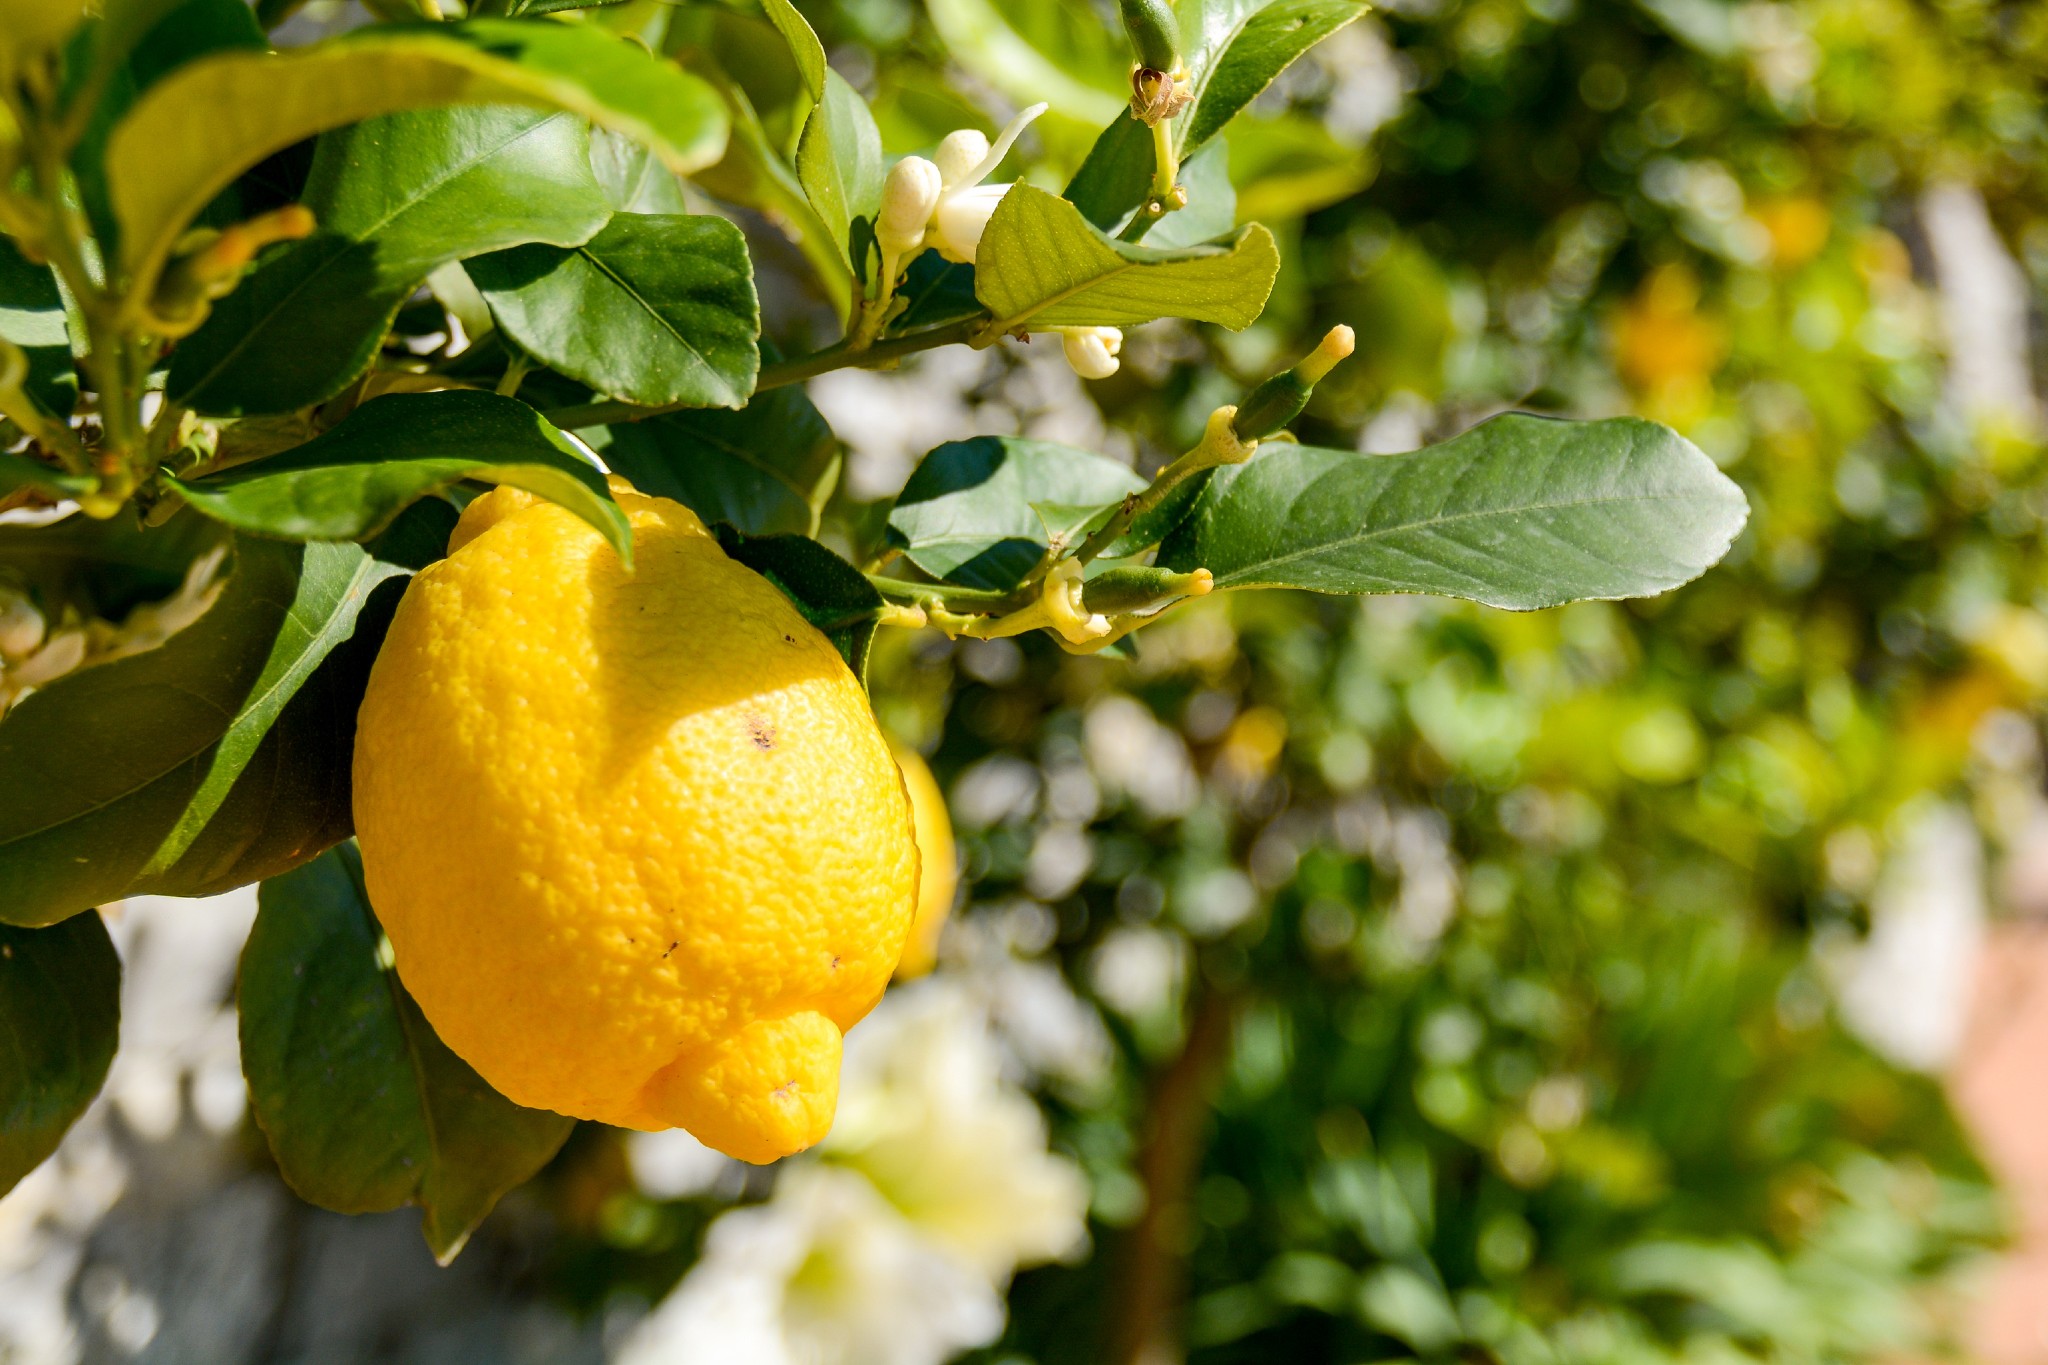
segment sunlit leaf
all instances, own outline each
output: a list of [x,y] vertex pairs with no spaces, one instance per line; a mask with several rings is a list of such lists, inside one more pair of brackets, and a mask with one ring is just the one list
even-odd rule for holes
[[468,479],[512,485],[560,503],[599,530],[624,559],[630,560],[630,529],[599,472],[584,453],[532,409],[514,399],[480,391],[454,390],[420,394],[389,394],[366,403],[328,433],[274,457],[173,487],[199,511],[244,531],[303,540],[361,540],[378,534],[411,503]]
[[1580,423],[1507,413],[1437,446],[1404,455],[1376,456],[1273,442],[1247,463],[1217,470],[1189,518],[1161,546],[1160,564],[1180,570],[1208,567],[1218,588],[1295,587],[1333,593],[1435,592],[1520,611],[1580,600],[1648,596],[1688,582],[1723,557],[1748,516],[1745,496],[1696,447],[1661,425],[1631,417]]
[[759,366],[759,307],[744,237],[736,226],[719,217],[621,213],[585,244],[567,249],[534,244],[467,261],[465,268],[489,304],[499,326],[523,351],[602,393],[642,404],[737,408],[747,403]]
[[708,84],[595,25],[479,19],[459,23],[374,26],[284,54],[227,53],[188,64],[150,89],[116,128],[108,145],[107,170],[122,231],[122,262],[132,274],[151,276],[185,226],[241,170],[276,150],[331,128],[400,111],[462,103],[525,103],[559,107],[647,144],[678,174],[715,162],[724,146],[728,123],[722,103]]
[[1257,225],[1248,226],[1226,245],[1158,249],[1115,241],[1087,222],[1073,204],[1026,184],[1018,184],[1001,200],[981,240],[976,263],[976,294],[1004,328],[1105,325],[1130,326],[1165,317],[1182,317],[1241,329],[1258,318],[1280,268],[1277,248],[1271,234]]
[[1051,539],[1045,519],[1033,504],[1058,509],[1063,523],[1082,523],[1146,485],[1131,468],[1103,456],[1046,441],[986,436],[943,444],[929,453],[910,478],[888,517],[889,540],[925,573],[968,587],[998,590],[1011,589],[1041,558]]
[[586,124],[570,115],[523,108],[489,107],[423,111],[370,120],[321,137],[304,198],[319,224],[316,234],[275,254],[214,308],[210,317],[173,355],[167,389],[172,398],[201,412],[226,415],[273,414],[319,403],[335,395],[368,368],[397,310],[429,272],[448,261],[531,242],[566,247],[584,242],[606,224],[612,209],[592,170]]

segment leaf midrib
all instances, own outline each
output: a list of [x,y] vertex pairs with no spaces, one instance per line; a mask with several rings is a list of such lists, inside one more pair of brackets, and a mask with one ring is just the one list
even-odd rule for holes
[[574,249],[658,323],[694,361],[698,369],[715,381],[728,399],[728,405],[735,405],[742,400],[711,360],[680,330],[663,315],[645,295],[619,272],[591,251],[589,243]]
[[[1496,508],[1441,516],[1372,529],[1262,559],[1251,565],[1216,576],[1218,585],[1223,586],[1252,570],[1287,564],[1339,550],[1348,549],[1392,534],[1431,530],[1462,521],[1618,504],[1681,501],[1698,495],[1662,493],[1574,499],[1522,504],[1509,508]],[[1289,500],[1290,507],[1299,502],[1301,494]]]

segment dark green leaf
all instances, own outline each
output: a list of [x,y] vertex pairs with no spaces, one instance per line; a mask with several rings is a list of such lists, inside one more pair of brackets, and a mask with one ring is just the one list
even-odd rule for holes
[[162,874],[180,861],[215,814],[285,706],[334,648],[353,633],[364,604],[378,585],[405,572],[400,567],[375,560],[356,545],[328,542],[305,545],[293,603],[282,622],[258,677],[216,743],[203,780],[141,874],[145,880]]
[[1001,591],[1013,587],[1037,563],[1050,543],[1047,527],[1032,503],[1059,506],[1071,520],[1079,509],[1104,509],[1145,486],[1145,481],[1128,467],[1100,455],[1049,442],[1009,437],[986,436],[939,446],[926,456],[909,480],[888,517],[889,537],[921,570],[963,586]]
[[287,1183],[314,1204],[346,1213],[381,1211],[416,1202],[423,1210],[423,1232],[438,1261],[448,1263],[502,1195],[532,1176],[558,1150],[574,1123],[565,1116],[518,1107],[495,1092],[440,1041],[398,979],[368,901],[356,848],[345,843],[261,888],[259,913],[241,959],[238,999],[242,1061],[254,1112]]
[[99,914],[82,914],[52,928],[24,929],[0,925],[0,1083],[0,1195],[4,1195],[57,1148],[62,1136],[100,1091],[118,1042],[120,963]]
[[[1182,166],[1301,54],[1366,11],[1364,0],[1195,0],[1178,5],[1193,103],[1171,125]],[[1120,115],[1105,130],[1064,192],[1093,224],[1114,231],[1148,197],[1155,167],[1150,132],[1134,118]]]
[[0,235],[0,339],[22,348],[30,369],[23,388],[39,409],[54,417],[69,416],[76,399],[77,384],[68,337],[63,300],[51,269],[26,261],[10,238]]
[[1183,114],[1178,146],[1183,162],[1217,133],[1296,59],[1334,32],[1362,16],[1368,7],[1364,0],[1275,0],[1269,4],[1251,0],[1225,0],[1211,4],[1203,22],[1213,36],[1206,46],[1207,61],[1190,63],[1190,87],[1195,99],[1191,110]]
[[316,234],[269,257],[174,354],[168,382],[169,396],[201,412],[231,416],[282,412],[326,401],[368,368],[400,305],[430,271],[447,261],[532,241],[574,247],[604,226],[612,209],[592,170],[586,124],[570,115],[510,107],[439,109],[369,120],[321,138],[304,199],[320,226]]
[[1422,592],[1456,596],[1514,610],[1538,609],[1580,599],[1610,599],[1658,594],[1695,578],[1723,556],[1748,517],[1745,496],[1696,447],[1661,425],[1631,417],[1579,423],[1507,413],[1437,446],[1404,455],[1375,457],[1275,442],[1265,446],[1246,464],[1217,470],[1192,514],[1161,547],[1160,564],[1179,570],[1208,567],[1218,588],[1287,586],[1334,593]]
[[838,73],[827,71],[823,96],[805,123],[797,151],[796,169],[807,196],[837,247],[852,262],[851,228],[856,218],[872,218],[879,208],[885,172],[880,134],[865,101]]
[[246,819],[209,840],[200,832],[239,798],[246,818],[251,789],[236,787],[287,702],[325,656],[351,633],[374,584],[388,574],[354,546],[305,547],[252,539],[236,544],[231,571],[210,609],[158,647],[77,670],[20,700],[0,721],[0,884],[8,888],[0,919],[27,925],[48,924],[126,894],[194,894],[237,866],[251,866],[256,844],[285,857],[317,835],[320,820],[292,831],[287,811],[266,836]]
[[689,410],[593,432],[608,466],[647,494],[674,499],[692,508],[707,523],[726,522],[753,536],[778,533],[811,534],[838,472],[838,446],[832,432],[799,385],[791,385],[760,393],[741,411]]
[[1107,232],[1115,232],[1149,196],[1155,166],[1152,136],[1147,127],[1124,111],[1114,118],[1095,141],[1089,153],[1064,190],[1062,196],[1076,205],[1090,222]]
[[327,130],[391,113],[456,104],[523,103],[564,109],[649,145],[672,170],[687,174],[719,159],[728,128],[722,103],[708,84],[597,25],[479,19],[464,22],[372,26],[284,54],[220,53],[186,65],[148,91],[115,129],[107,149],[108,176],[122,228],[121,257],[129,274],[151,279],[188,223],[243,170],[284,147]]
[[599,471],[578,448],[532,409],[514,399],[480,391],[452,390],[421,394],[389,394],[366,403],[328,433],[279,455],[175,487],[197,509],[244,531],[305,540],[362,540],[380,533],[410,504],[468,478],[515,486],[560,503],[597,528],[630,564],[630,528]]
[[402,576],[381,583],[363,607],[353,635],[336,647],[288,702],[213,817],[184,856],[161,876],[140,881],[133,891],[196,896],[214,895],[277,875],[299,865],[353,832],[352,765],[356,720],[370,670],[406,583]]
[[1132,326],[1170,315],[1241,329],[1257,318],[1272,288],[1280,262],[1272,235],[1259,225],[1248,226],[1228,245],[1158,249],[1115,241],[1087,222],[1072,204],[1021,182],[1003,197],[985,231],[976,258],[976,292],[1004,330],[1066,326]]
[[897,296],[907,301],[907,309],[889,326],[892,333],[919,330],[980,315],[986,311],[975,294],[975,268],[971,265],[946,261],[937,251],[924,251],[913,261]]
[[488,302],[499,327],[524,351],[601,392],[642,404],[738,408],[748,400],[759,366],[759,307],[744,239],[736,225],[715,216],[620,214],[586,244],[567,250],[533,244],[466,261],[465,268]]
[[58,469],[22,455],[0,452],[0,498],[22,488],[30,488],[57,497],[75,496],[89,491],[95,486],[93,480],[80,476],[68,476]]
[[622,212],[680,214],[689,212],[680,179],[649,150],[616,133],[598,127],[591,132],[591,160],[594,172],[614,210]]
[[799,535],[749,536],[722,522],[714,528],[728,556],[765,577],[788,598],[805,618],[831,640],[856,676],[865,681],[867,660],[880,613],[885,604],[878,590],[853,566],[818,542]]

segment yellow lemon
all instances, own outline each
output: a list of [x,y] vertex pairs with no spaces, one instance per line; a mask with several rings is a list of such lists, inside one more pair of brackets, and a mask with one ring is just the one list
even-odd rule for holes
[[915,834],[920,856],[921,874],[915,920],[896,974],[899,979],[908,979],[928,973],[935,963],[938,941],[954,902],[957,883],[957,865],[953,834],[943,794],[928,766],[916,752],[899,748],[897,756],[909,794]]
[[831,1127],[843,1035],[885,990],[911,923],[920,873],[904,785],[859,684],[833,648],[766,579],[729,559],[689,509],[613,482],[634,530],[636,570],[630,574],[596,532],[568,511],[500,488],[466,509],[445,558],[412,580],[378,657],[362,704],[354,762],[354,808],[368,894],[394,949],[397,972],[443,1040],[501,1092],[520,1104],[644,1130],[681,1126],[728,1155],[763,1163],[813,1144]]

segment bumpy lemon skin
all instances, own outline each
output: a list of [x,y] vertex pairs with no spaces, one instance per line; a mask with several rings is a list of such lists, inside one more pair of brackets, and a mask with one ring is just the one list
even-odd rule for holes
[[634,530],[636,569],[630,574],[594,530],[561,508],[503,488],[467,508],[445,558],[410,583],[367,683],[354,758],[354,808],[367,888],[403,981],[443,1040],[504,1095],[527,1106],[649,1131],[680,1125],[711,1146],[747,1162],[767,1162],[814,1144],[828,1132],[836,1102],[841,1038],[885,990],[911,924],[920,872],[905,787],[860,686],[836,651],[766,580],[728,558],[687,507],[635,494],[613,481]]
[[958,868],[953,831],[943,793],[924,759],[911,749],[897,747],[896,755],[909,794],[915,835],[920,855],[921,874],[916,913],[909,938],[896,971],[897,980],[908,980],[927,974],[935,966],[938,943],[957,896]]

